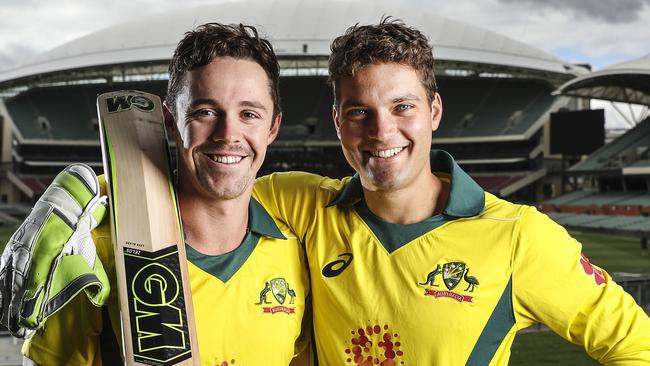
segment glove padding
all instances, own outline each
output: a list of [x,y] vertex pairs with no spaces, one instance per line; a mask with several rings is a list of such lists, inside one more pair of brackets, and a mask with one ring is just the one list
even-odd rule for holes
[[73,164],[64,169],[54,180],[38,201],[27,218],[9,240],[0,260],[0,321],[15,337],[28,338],[44,323],[47,318],[66,304],[83,289],[93,305],[100,306],[106,303],[110,290],[108,277],[96,253],[96,249],[90,232],[99,225],[106,213],[106,196],[100,196],[100,188],[98,180],[91,168],[83,164]]

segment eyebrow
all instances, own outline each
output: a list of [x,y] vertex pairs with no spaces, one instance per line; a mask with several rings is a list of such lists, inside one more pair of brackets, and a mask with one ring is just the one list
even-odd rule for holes
[[[220,106],[218,100],[210,98],[203,98],[197,99],[192,101],[189,107],[190,109],[195,107],[199,105],[205,104],[213,106]],[[260,109],[266,111],[267,109],[262,103],[255,101],[243,101],[238,104],[242,106]]]
[[363,107],[364,105],[364,104],[357,100],[346,100],[345,102],[340,105],[340,107],[341,109],[353,107]]
[[[410,93],[405,94],[397,96],[391,99],[391,103],[399,103],[405,101],[419,101],[421,100],[417,95]],[[348,100],[341,104],[341,108],[360,107],[364,107],[364,105],[361,101],[357,100]]]
[[393,98],[392,101],[393,103],[397,103],[405,101],[419,101],[420,99],[417,95],[409,93],[407,93],[407,94]]
[[262,103],[254,101],[243,101],[239,104],[242,106],[245,106],[253,108],[262,109],[262,110],[267,111],[267,109]]

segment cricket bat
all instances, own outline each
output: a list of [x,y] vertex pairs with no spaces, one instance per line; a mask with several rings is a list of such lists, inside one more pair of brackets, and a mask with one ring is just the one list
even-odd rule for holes
[[160,98],[151,94],[130,90],[101,94],[97,101],[104,169],[109,199],[112,237],[115,259],[122,330],[123,359],[126,365],[196,365],[200,363],[182,227],[172,178],[170,152],[168,148]]

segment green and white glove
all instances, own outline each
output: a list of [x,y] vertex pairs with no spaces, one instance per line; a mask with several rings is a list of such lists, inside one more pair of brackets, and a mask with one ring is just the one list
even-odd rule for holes
[[90,232],[100,224],[107,211],[107,196],[100,196],[100,188],[98,180],[91,168],[83,164],[72,164],[59,173],[38,201],[29,215],[10,239],[0,259],[0,321],[15,337],[28,338],[53,314],[83,290],[93,304],[100,306],[106,303],[110,290],[108,277],[96,253],[96,249]]

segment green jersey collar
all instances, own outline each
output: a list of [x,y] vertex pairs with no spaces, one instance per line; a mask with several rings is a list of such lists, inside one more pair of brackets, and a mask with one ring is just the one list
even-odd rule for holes
[[[445,215],[456,217],[469,217],[477,215],[483,211],[485,202],[485,197],[484,190],[466,173],[461,169],[450,154],[442,150],[432,150],[430,156],[431,168],[432,172],[440,172],[450,174],[451,178],[451,187],[447,205],[443,211]],[[363,189],[357,172],[335,198],[330,201],[327,207],[336,205],[346,207],[352,206],[359,202],[363,196]]]
[[255,200],[252,196],[249,205],[249,230],[262,236],[270,237],[280,239],[287,239],[279,229],[274,221],[269,214],[260,203]]
[[241,268],[250,256],[260,240],[262,236],[280,239],[286,239],[268,213],[252,196],[248,206],[249,224],[249,229],[240,245],[231,252],[218,255],[206,255],[199,252],[186,243],[186,249],[187,257],[189,261],[206,272],[209,273],[225,283]]

